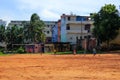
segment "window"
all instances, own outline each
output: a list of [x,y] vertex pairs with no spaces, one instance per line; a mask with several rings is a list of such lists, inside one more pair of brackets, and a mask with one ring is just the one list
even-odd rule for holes
[[81,21],[81,17],[80,16],[76,16],[76,21]]
[[85,30],[90,30],[90,26],[92,26],[90,24],[86,24],[85,26]]
[[81,41],[82,40],[82,36],[80,36]]
[[67,26],[66,30],[70,30],[70,25],[68,23]]
[[49,25],[46,26],[49,28]]
[[91,30],[88,30],[88,34],[90,31]]
[[69,38],[72,40],[72,37]]
[[84,36],[84,38],[87,38],[87,36]]
[[49,34],[49,31],[47,31],[47,34]]
[[88,36],[89,40],[91,37],[89,34]]
[[68,17],[68,21],[70,21],[70,17]]
[[78,40],[78,37],[76,37],[76,40]]

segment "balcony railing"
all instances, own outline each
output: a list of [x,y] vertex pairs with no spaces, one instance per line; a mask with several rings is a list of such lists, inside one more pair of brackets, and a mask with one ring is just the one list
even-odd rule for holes
[[79,30],[67,30],[67,33],[76,34],[85,34],[89,32],[86,30],[81,30],[83,31]]
[[93,21],[67,21],[67,24],[93,24]]

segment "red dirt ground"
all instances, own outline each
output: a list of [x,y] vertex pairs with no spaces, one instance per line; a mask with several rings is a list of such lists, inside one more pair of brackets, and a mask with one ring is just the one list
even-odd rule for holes
[[90,55],[83,56],[85,55],[42,55],[42,56],[39,54],[16,54],[14,55],[4,56],[0,56],[0,80],[120,80],[120,54],[103,54],[94,56],[89,54]]

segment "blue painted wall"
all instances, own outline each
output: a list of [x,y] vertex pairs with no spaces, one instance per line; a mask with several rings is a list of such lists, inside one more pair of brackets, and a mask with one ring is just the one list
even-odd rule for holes
[[66,32],[66,21],[65,17],[62,17],[61,20],[61,42],[66,42],[67,41]]
[[87,21],[87,18],[82,16],[76,16],[76,21]]
[[58,42],[58,26],[56,22],[55,26],[52,27],[52,42]]

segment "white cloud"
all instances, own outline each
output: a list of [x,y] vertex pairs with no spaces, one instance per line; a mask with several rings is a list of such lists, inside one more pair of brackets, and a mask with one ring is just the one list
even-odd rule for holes
[[59,20],[57,19],[61,16],[60,15],[49,10],[45,9],[40,13],[41,15],[42,17],[43,15],[43,19],[46,20],[50,20],[54,21],[55,20]]
[[[14,7],[18,10],[14,11],[9,11],[9,10],[8,8],[8,12],[2,16],[6,15],[5,17],[7,16],[8,17],[11,19],[17,19],[17,20],[21,19],[25,20],[30,18],[28,17],[30,17],[32,13],[38,13],[38,15],[42,18],[40,19],[47,20],[58,20],[60,18],[61,14],[65,13],[66,14],[71,14],[69,13],[73,12],[73,14],[80,15],[89,15],[89,13],[94,12],[100,11],[99,10],[100,8],[106,4],[110,4],[108,3],[115,4],[117,7],[119,4],[119,0],[93,0],[95,1],[91,0],[10,0],[13,1],[17,4]],[[2,12],[1,14],[3,14]]]

